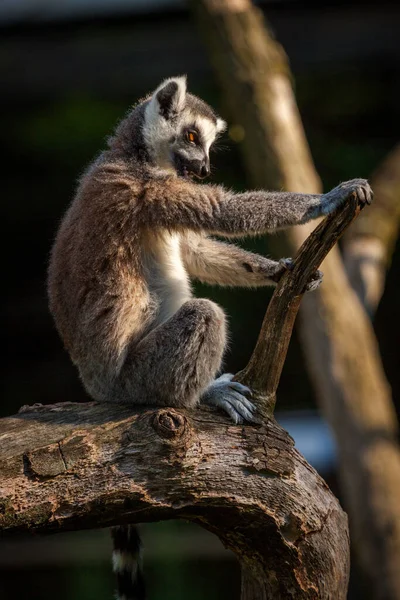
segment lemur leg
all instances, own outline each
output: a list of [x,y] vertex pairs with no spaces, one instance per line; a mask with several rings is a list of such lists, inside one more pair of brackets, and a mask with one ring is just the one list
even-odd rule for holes
[[[222,407],[238,422],[251,415],[254,408],[243,394],[251,392],[245,386],[220,379],[215,390],[213,380],[220,367],[226,340],[224,313],[220,307],[207,299],[194,299],[187,302],[167,321],[153,330],[137,345],[129,350],[124,365],[117,379],[112,395],[113,400],[124,402],[146,403],[165,406],[186,407],[195,407],[203,393],[207,391],[207,402]],[[230,398],[233,407],[226,405]]]
[[221,308],[209,300],[201,299],[194,299],[187,302],[168,320],[151,331],[140,343],[129,350],[123,367],[120,373],[118,387],[123,397],[119,398],[117,393],[117,400],[168,406],[193,407],[198,401],[201,393],[214,378],[220,366],[225,346],[226,337],[225,328],[225,315]]

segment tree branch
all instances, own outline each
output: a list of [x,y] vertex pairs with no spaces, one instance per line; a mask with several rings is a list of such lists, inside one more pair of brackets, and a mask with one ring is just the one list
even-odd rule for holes
[[247,367],[234,378],[247,385],[251,386],[255,396],[255,400],[263,414],[272,415],[276,399],[276,394],[287,352],[294,323],[306,285],[327,255],[349,226],[359,214],[362,207],[358,205],[355,196],[348,203],[323,220],[304,242],[300,248],[294,260],[293,269],[285,273],[276,288],[268,307],[256,345]]
[[0,524],[2,535],[20,532],[43,533],[112,525],[181,518],[195,522],[219,536],[225,546],[233,550],[263,588],[266,599],[290,598],[289,589],[299,598],[345,599],[349,565],[347,519],[336,499],[321,479],[294,448],[291,437],[272,420],[259,427],[235,427],[216,412],[166,409],[138,411],[126,406],[64,403],[50,406],[26,408],[20,414],[0,420]]
[[366,212],[344,237],[344,261],[349,280],[358,297],[370,315],[374,314],[383,293],[387,268],[389,267],[400,225],[400,143],[389,154],[372,175],[371,184],[374,188],[375,198],[371,210]]
[[[39,533],[179,518],[195,522],[216,534],[239,558],[243,570],[242,600],[325,599],[345,600],[349,573],[349,541],[346,515],[325,483],[296,450],[290,436],[272,419],[267,419],[259,426],[235,426],[225,417],[210,409],[192,411],[147,407],[142,410],[124,405],[91,403],[81,405],[70,403],[43,406],[23,407],[18,415],[0,420],[0,527],[3,535],[31,531]],[[301,248],[293,270],[284,275],[272,300],[273,338],[286,349],[291,334],[294,318],[304,287],[314,270],[359,210],[354,199],[323,222]],[[263,348],[260,340],[257,351],[246,371],[248,379],[256,371],[255,361],[265,359],[277,385],[286,350],[277,353],[270,344]],[[289,318],[285,317],[287,305],[294,307]],[[260,383],[265,377],[260,369],[257,376]]]

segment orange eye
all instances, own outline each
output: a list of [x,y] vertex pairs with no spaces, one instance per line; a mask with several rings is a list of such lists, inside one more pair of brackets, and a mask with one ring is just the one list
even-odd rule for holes
[[191,143],[196,144],[198,143],[198,137],[195,131],[187,131],[186,133],[186,137],[187,141]]

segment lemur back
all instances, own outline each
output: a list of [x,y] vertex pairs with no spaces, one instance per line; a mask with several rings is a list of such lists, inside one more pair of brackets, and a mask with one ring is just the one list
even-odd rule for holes
[[[210,172],[209,151],[225,124],[206,103],[187,92],[185,77],[167,79],[147,98],[130,111],[109,140],[108,147],[89,167],[80,180],[76,195],[60,226],[50,258],[48,285],[51,310],[58,330],[88,392],[95,400],[194,408],[201,402],[223,409],[237,423],[252,422],[256,419],[248,388],[234,381],[231,373],[215,378],[221,366],[226,343],[226,326],[224,311],[211,300],[192,298],[190,279],[218,285],[252,287],[276,284],[290,264],[290,259],[274,261],[218,240],[211,236],[244,237],[303,223],[330,212],[355,192],[362,202],[371,202],[372,193],[366,181],[358,179],[341,184],[329,193],[320,195],[257,191],[235,193],[222,187],[201,182]],[[119,528],[116,537],[119,554],[114,564],[123,588],[120,593],[126,600],[137,597],[133,574],[138,572],[130,553],[133,547],[137,550],[137,536],[134,529]],[[321,283],[321,273],[317,273],[307,287],[314,290]]]

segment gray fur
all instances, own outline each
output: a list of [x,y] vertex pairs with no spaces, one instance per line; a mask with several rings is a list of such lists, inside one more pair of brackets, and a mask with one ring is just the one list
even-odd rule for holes
[[[49,289],[50,305],[57,327],[90,395],[96,400],[193,407],[201,400],[222,407],[237,422],[255,420],[247,389],[239,388],[226,376],[214,381],[220,367],[226,343],[225,313],[212,301],[192,298],[190,279],[195,278],[212,284],[251,287],[275,284],[290,263],[277,262],[209,237],[213,234],[234,237],[259,234],[303,223],[332,211],[354,192],[364,202],[371,202],[372,194],[367,182],[360,179],[344,183],[324,196],[285,192],[250,191],[236,194],[220,186],[196,183],[191,176],[201,176],[209,165],[209,149],[224,124],[206,103],[186,93],[186,78],[169,79],[127,115],[109,141],[109,147],[88,169],[82,178],[75,198],[64,217],[53,248],[49,271]],[[196,143],[188,143],[187,128],[196,130]],[[317,274],[309,285],[312,290],[320,284],[321,275]]]

